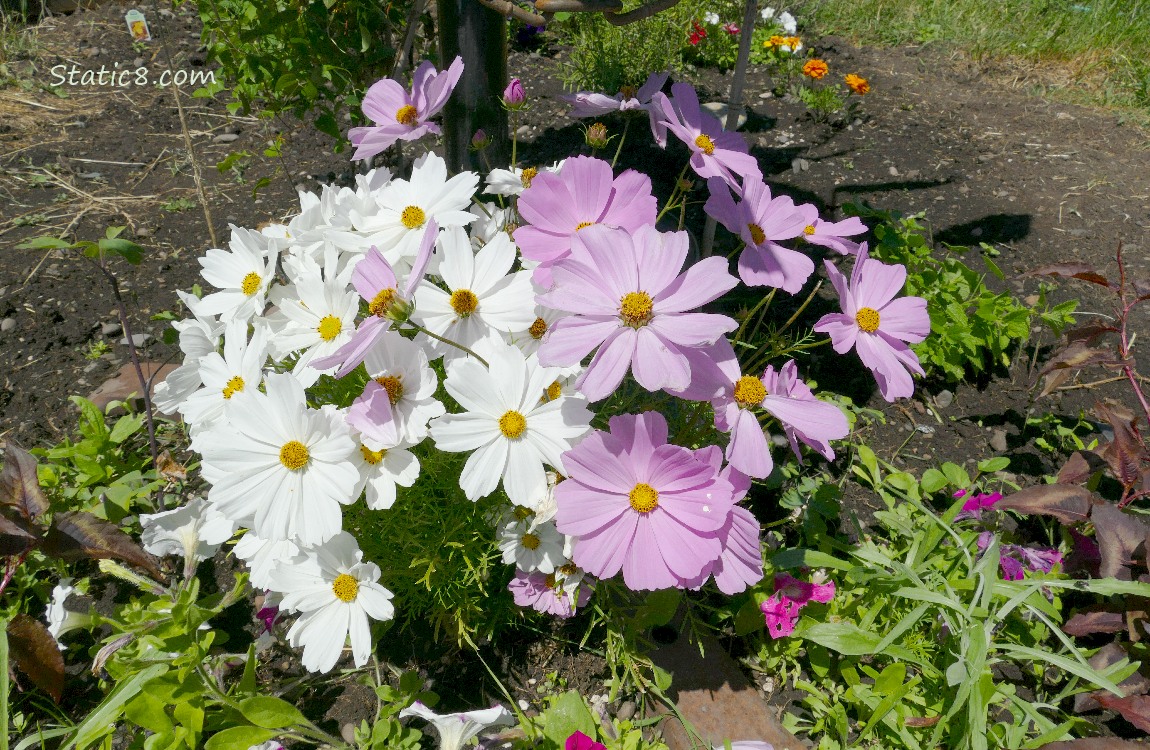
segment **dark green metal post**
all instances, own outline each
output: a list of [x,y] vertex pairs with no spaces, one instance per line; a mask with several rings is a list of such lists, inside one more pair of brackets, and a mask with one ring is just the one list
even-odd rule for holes
[[510,155],[507,113],[500,104],[503,90],[508,83],[507,60],[507,23],[505,18],[481,5],[477,0],[440,0],[437,4],[440,48],[444,67],[459,54],[463,58],[465,69],[460,82],[444,110],[443,128],[448,168],[453,172],[462,170],[487,171],[482,156],[469,150],[472,136],[478,129],[484,129],[492,144],[484,152],[492,167],[506,166]]

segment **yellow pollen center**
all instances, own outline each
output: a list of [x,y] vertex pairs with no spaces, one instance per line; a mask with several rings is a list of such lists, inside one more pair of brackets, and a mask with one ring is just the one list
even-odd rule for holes
[[637,512],[645,514],[651,512],[658,507],[658,493],[656,489],[645,483],[637,483],[629,494],[629,499],[631,507]]
[[538,169],[530,166],[529,168],[523,169],[520,176],[521,183],[523,188],[526,189],[531,187],[532,181],[538,174]]
[[245,295],[250,296],[254,295],[259,289],[262,283],[262,278],[257,272],[249,272],[243,279],[241,283],[241,290]]
[[558,569],[559,573],[565,576],[569,576],[573,575],[578,572],[578,567],[573,562],[569,562]]
[[332,590],[335,596],[342,601],[350,603],[356,599],[358,594],[358,581],[353,577],[347,574],[341,574],[332,582]]
[[239,376],[235,376],[228,380],[225,386],[222,390],[223,397],[226,399],[230,399],[235,393],[243,391],[245,386],[245,382],[243,378]]
[[553,401],[560,397],[562,392],[562,384],[558,381],[556,381],[545,389],[546,400]]
[[549,588],[554,589],[558,588],[555,572],[547,574],[545,581],[545,585]]
[[475,312],[478,306],[478,299],[473,291],[466,289],[460,289],[455,291],[451,294],[450,301],[451,306],[459,317],[466,317]]
[[746,408],[761,404],[767,395],[767,391],[761,380],[752,376],[744,375],[735,383],[734,392],[734,399],[741,407]]
[[362,456],[365,462],[372,466],[379,464],[386,454],[386,450],[375,451],[371,450],[364,445],[361,445],[360,448]]
[[305,445],[298,441],[293,440],[286,443],[281,447],[279,458],[281,464],[290,470],[295,471],[299,470],[306,466],[309,460],[310,456],[308,449]]
[[748,226],[748,230],[755,245],[761,245],[765,240],[765,231],[757,224],[751,222]]
[[390,403],[394,406],[402,397],[404,393],[404,389],[402,381],[399,376],[392,375],[389,375],[376,378],[376,382],[384,388],[388,395]]
[[385,317],[386,313],[390,307],[393,299],[398,291],[393,287],[389,287],[381,290],[375,295],[369,304],[369,312],[373,315],[379,317]]
[[701,133],[694,141],[696,146],[705,154],[709,156],[713,154],[715,149],[715,145],[711,138]]
[[547,330],[547,323],[541,318],[536,318],[528,330],[533,339],[538,340],[543,337]]
[[523,547],[530,550],[534,550],[538,548],[540,544],[540,540],[538,536],[531,533],[526,533],[521,536],[521,543]]
[[805,236],[810,236],[815,234],[816,229],[814,225],[807,225],[803,231]]
[[400,218],[404,227],[408,229],[414,229],[422,227],[426,221],[426,215],[423,209],[414,205],[409,205],[402,210]]
[[509,410],[499,419],[499,427],[502,434],[508,438],[513,439],[520,437],[527,428],[527,423],[525,417],[517,411]]
[[335,316],[329,315],[322,318],[317,328],[318,333],[323,341],[328,342],[336,338],[342,330],[342,320]]
[[858,310],[856,314],[856,322],[860,330],[868,333],[872,333],[878,329],[880,325],[880,316],[878,311],[868,307],[863,307]]
[[595,225],[597,222],[581,222],[576,226],[576,231],[580,231],[584,228]]
[[637,87],[630,85],[623,85],[620,90],[620,94],[623,99],[626,100],[637,98],[638,91]]
[[396,121],[399,123],[409,127],[414,126],[418,118],[418,112],[415,106],[409,105],[404,105],[397,110],[396,115]]
[[535,514],[533,510],[525,506],[515,506],[513,513],[516,520],[523,521],[529,518]]
[[638,327],[644,325],[650,320],[653,309],[653,302],[650,296],[644,291],[626,293],[621,300],[620,315],[625,323],[633,327]]

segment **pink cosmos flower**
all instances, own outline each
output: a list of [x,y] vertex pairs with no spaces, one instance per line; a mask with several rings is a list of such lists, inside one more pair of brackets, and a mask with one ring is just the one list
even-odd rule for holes
[[861,244],[845,239],[845,237],[861,234],[867,231],[866,225],[857,217],[851,217],[838,222],[829,222],[816,218],[814,222],[804,227],[802,237],[809,243],[827,247],[845,255],[857,253]]
[[369,306],[370,317],[360,323],[351,339],[330,356],[314,361],[313,366],[319,369],[340,365],[333,375],[342,378],[362,362],[367,353],[390,327],[393,321],[404,321],[411,310],[411,302],[414,291],[424,276],[439,234],[437,222],[432,218],[427,224],[411,271],[407,278],[402,293],[398,288],[398,282],[392,267],[374,245],[353,270],[352,279],[353,286]]
[[664,72],[651,74],[643,85],[636,90],[634,87],[626,86],[613,96],[592,92],[580,91],[573,95],[559,97],[574,105],[571,116],[575,118],[595,117],[618,111],[626,112],[643,111],[648,112],[653,136],[659,138],[657,126],[661,116],[651,103],[652,97],[663,88],[670,74]]
[[349,129],[349,140],[357,148],[353,155],[354,160],[369,159],[400,140],[415,140],[429,133],[440,134],[440,127],[428,121],[443,108],[462,74],[464,67],[462,58],[457,56],[446,71],[437,72],[431,62],[423,61],[413,74],[413,86],[410,94],[396,81],[385,78],[375,83],[368,89],[362,104],[363,113],[376,125]]
[[727,23],[722,26],[723,30],[730,35],[734,36],[740,33],[740,28],[736,24],[732,23]]
[[[734,595],[759,582],[763,577],[760,525],[753,513],[744,507],[733,505],[727,521],[719,531],[723,552],[694,579],[684,585],[688,588],[699,589],[713,575],[718,589],[728,595]],[[733,502],[738,502],[745,496],[751,485],[750,478],[728,465],[719,474],[733,484]],[[721,451],[716,445],[695,451],[696,456],[718,469],[722,462]]]
[[717,117],[701,110],[695,89],[686,83],[672,84],[672,99],[659,92],[652,97],[652,104],[661,115],[661,121],[657,128],[656,139],[661,147],[665,147],[667,129],[683,141],[692,152],[690,163],[695,172],[704,178],[719,177],[734,189],[741,191],[739,177],[743,182],[762,179],[756,158],[750,155],[745,140],[737,133],[725,131]]
[[746,246],[740,255],[738,265],[740,278],[749,286],[767,286],[781,288],[792,295],[798,293],[814,270],[814,261],[804,253],[781,246],[777,242],[801,236],[805,228],[818,220],[816,207],[809,204],[796,205],[789,196],[772,197],[769,187],[761,180],[746,180],[741,201],[736,204],[723,180],[715,178],[708,181],[710,195],[704,210],[744,241]]
[[721,296],[738,283],[728,272],[724,257],[705,258],[680,275],[690,244],[686,232],[661,233],[648,224],[632,234],[622,230],[588,226],[573,239],[571,256],[553,267],[554,286],[550,292],[537,296],[538,304],[572,314],[555,322],[539,348],[539,361],[546,366],[573,366],[598,347],[598,351],[574,386],[593,402],[603,399],[617,388],[629,369],[641,385],[650,391],[686,388],[692,375],[684,349],[706,345],[738,327],[734,320],[724,315],[688,312]]
[[805,582],[794,578],[787,573],[778,573],[774,579],[775,593],[759,606],[765,617],[768,630],[773,639],[792,634],[796,626],[801,609],[811,602],[829,603],[835,595],[835,585],[833,581],[822,583]]
[[665,418],[656,412],[611,417],[609,432],[595,431],[562,457],[570,476],[555,487],[557,530],[575,538],[573,562],[598,578],[609,578],[622,570],[625,584],[634,591],[686,586],[723,553],[719,532],[728,519],[733,502],[733,485],[708,462],[700,459],[693,450],[667,443],[668,430]]
[[654,225],[658,205],[652,193],[650,177],[633,170],[626,170],[616,178],[608,162],[590,157],[580,156],[566,160],[558,173],[541,172],[532,179],[531,184],[518,198],[517,207],[521,217],[529,224],[514,231],[514,239],[524,258],[543,263],[535,274],[535,280],[545,287],[550,285],[549,270],[545,267],[569,254],[573,237],[586,228],[595,225],[623,228],[632,232],[645,225]]
[[601,743],[595,741],[580,731],[576,731],[566,739],[565,750],[606,750],[606,746]]
[[517,569],[514,577],[508,585],[517,606],[530,607],[539,612],[567,619],[575,615],[577,610],[587,604],[592,593],[592,587],[586,579],[578,584],[578,600],[574,601],[561,581],[556,583],[554,574],[544,574],[537,571],[528,573]]
[[883,398],[892,402],[897,398],[913,395],[914,383],[910,373],[924,374],[917,357],[907,344],[921,342],[930,333],[930,320],[924,299],[919,297],[894,298],[906,283],[905,266],[884,264],[868,257],[866,243],[860,246],[849,283],[832,263],[825,261],[828,275],[838,294],[843,312],[824,315],[814,326],[815,331],[829,334],[836,353],[843,354],[854,348],[865,366],[872,370]]

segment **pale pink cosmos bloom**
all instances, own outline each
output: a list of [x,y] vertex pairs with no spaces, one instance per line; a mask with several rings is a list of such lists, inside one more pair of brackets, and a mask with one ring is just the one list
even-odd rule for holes
[[723,180],[715,178],[708,181],[710,195],[704,210],[747,244],[738,260],[739,277],[749,286],[767,286],[780,288],[791,294],[797,294],[815,269],[813,260],[804,253],[782,246],[777,242],[801,236],[805,228],[818,220],[816,207],[809,204],[796,205],[789,196],[772,197],[769,187],[760,179],[746,181],[741,202],[736,203]]
[[631,235],[624,230],[588,226],[574,238],[572,256],[553,267],[554,285],[550,292],[536,297],[538,304],[572,314],[555,322],[539,349],[540,362],[547,366],[573,366],[598,347],[596,354],[575,385],[593,403],[613,393],[629,370],[646,390],[682,389],[690,383],[690,368],[684,349],[712,344],[720,336],[738,327],[734,320],[724,315],[689,312],[731,290],[738,282],[728,272],[725,258],[707,257],[680,274],[690,246],[686,232],[661,233],[648,224]]
[[866,244],[862,243],[849,282],[830,261],[825,261],[828,275],[838,294],[843,312],[824,315],[814,326],[815,331],[829,334],[836,353],[843,354],[854,348],[865,366],[872,370],[883,398],[892,402],[897,398],[908,397],[914,393],[914,383],[910,373],[924,374],[917,357],[907,344],[921,342],[930,333],[930,322],[925,299],[918,297],[894,298],[904,287],[907,276],[905,266],[884,264],[868,257]]
[[652,97],[652,105],[661,115],[655,138],[661,147],[665,147],[667,129],[683,141],[692,152],[690,163],[695,172],[703,178],[719,177],[736,190],[741,190],[739,177],[743,183],[762,179],[756,158],[748,154],[746,141],[737,133],[725,131],[717,117],[701,110],[695,89],[686,83],[672,84],[672,99],[659,92]]
[[[713,575],[718,589],[728,595],[734,595],[759,582],[763,577],[760,524],[751,511],[741,506],[733,505],[727,520],[718,532],[722,543],[722,553],[694,579],[684,585],[688,588],[699,589]],[[744,498],[751,485],[750,478],[728,465],[719,474],[733,486],[733,500],[737,502]],[[722,460],[721,450],[716,446],[708,446],[695,452],[695,456],[719,470]]]
[[835,595],[835,585],[833,581],[822,583],[803,582],[785,573],[778,573],[774,579],[775,593],[759,606],[766,619],[766,624],[773,639],[792,634],[796,626],[801,609],[811,602],[829,603]]
[[733,502],[733,485],[712,466],[689,449],[667,443],[667,421],[657,412],[611,417],[609,432],[596,431],[562,456],[569,477],[555,486],[558,531],[576,538],[572,559],[580,567],[601,580],[622,571],[625,584],[634,591],[688,586],[723,553],[719,532],[728,519]]
[[440,128],[429,120],[443,108],[462,74],[464,67],[462,58],[457,56],[446,71],[436,71],[433,64],[427,60],[420,64],[413,75],[412,90],[410,94],[396,81],[385,78],[372,85],[365,95],[362,105],[363,112],[376,125],[349,129],[349,140],[357,148],[353,155],[354,160],[369,159],[400,140],[415,140],[429,133],[440,134]]
[[539,172],[532,180],[531,185],[518,197],[517,208],[526,225],[514,231],[514,240],[525,259],[542,263],[533,278],[544,287],[550,286],[549,264],[569,254],[573,238],[586,228],[595,225],[602,225],[634,231],[645,225],[654,225],[658,205],[652,193],[650,178],[639,172],[628,169],[615,178],[609,162],[591,157],[581,156],[566,160],[558,173]]
[[659,113],[651,104],[652,97],[663,88],[669,76],[669,73],[652,73],[644,84],[636,90],[632,87],[625,87],[613,96],[593,92],[581,91],[573,95],[567,95],[560,98],[574,105],[570,116],[577,118],[595,117],[618,111],[627,112],[648,111],[652,132],[655,138],[659,139],[658,123],[660,119]]
[[578,585],[578,602],[573,599],[561,582],[556,583],[554,574],[547,575],[537,571],[528,573],[517,569],[514,577],[508,585],[517,606],[530,607],[539,612],[556,616],[562,619],[567,619],[575,615],[577,610],[587,604],[592,593],[592,586],[585,580]]
[[809,243],[827,247],[845,255],[857,253],[861,244],[845,239],[845,237],[866,233],[867,229],[866,225],[857,217],[851,217],[838,222],[829,222],[816,218],[813,222],[804,228],[802,237]]

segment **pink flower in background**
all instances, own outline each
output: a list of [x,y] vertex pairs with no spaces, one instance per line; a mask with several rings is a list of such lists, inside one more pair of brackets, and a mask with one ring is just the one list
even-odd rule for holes
[[526,96],[524,88],[519,78],[513,78],[503,92],[503,102],[506,107],[513,110],[521,109],[526,104]]
[[924,299],[919,297],[895,298],[906,282],[906,268],[901,265],[889,265],[869,258],[865,243],[860,247],[849,282],[830,261],[825,261],[828,275],[838,294],[843,312],[824,315],[814,326],[815,331],[829,334],[836,353],[843,354],[854,348],[865,366],[872,370],[883,398],[889,401],[913,395],[914,383],[910,373],[924,374],[917,357],[907,344],[921,342],[930,333],[930,320]]
[[592,402],[605,398],[618,387],[629,370],[646,390],[681,389],[689,385],[691,373],[684,349],[709,344],[738,326],[729,316],[688,312],[719,297],[738,283],[727,271],[727,261],[721,257],[706,258],[680,273],[690,247],[686,232],[660,233],[652,226],[642,227],[633,234],[617,229],[587,227],[573,239],[571,256],[552,267],[554,285],[550,292],[536,296],[539,304],[572,314],[557,321],[539,347],[539,361],[546,366],[574,366],[593,350],[599,349],[575,385]]
[[661,147],[666,147],[666,129],[683,141],[692,152],[690,163],[695,172],[703,178],[719,177],[736,190],[741,192],[740,181],[761,180],[761,171],[755,158],[749,154],[746,142],[738,133],[725,131],[717,117],[701,110],[695,89],[686,83],[672,84],[672,99],[660,92],[653,96],[652,103],[661,115],[661,123],[655,137]]
[[613,96],[592,92],[580,91],[573,95],[561,96],[562,99],[573,104],[571,116],[577,118],[594,117],[618,111],[648,111],[653,135],[658,141],[657,124],[659,120],[658,111],[651,104],[652,97],[661,90],[669,77],[669,73],[652,73],[644,84],[637,89],[625,86],[620,92]]
[[[1004,580],[1015,581],[1023,579],[1025,571],[1049,573],[1054,567],[1063,563],[1063,555],[1059,550],[1045,547],[1030,547],[1012,544],[1001,544],[999,548],[1000,568]],[[995,535],[989,531],[982,531],[977,540],[977,548],[981,554],[991,545]]]
[[579,731],[576,731],[566,739],[565,750],[606,750],[606,746],[596,741]]
[[827,441],[845,438],[849,431],[849,423],[842,411],[832,404],[817,399],[808,385],[798,377],[795,360],[788,360],[777,372],[769,365],[761,378],[768,394],[762,406],[780,421],[792,450],[801,464],[803,459],[797,442],[803,442],[828,460],[834,460],[835,455]]
[[[575,587],[565,586],[563,581],[556,582],[556,575],[537,572],[527,572],[517,569],[514,577],[508,585],[517,606],[530,607],[539,612],[556,616],[565,619],[572,617],[578,609],[586,605],[592,593],[592,587],[588,581],[577,581]],[[571,591],[572,587],[577,593],[577,602],[572,596]]]
[[689,36],[689,43],[693,46],[697,46],[701,41],[701,40],[707,36],[705,28],[696,20],[692,21],[693,29]]
[[369,159],[400,140],[415,140],[429,133],[437,134],[441,132],[438,126],[428,121],[443,108],[462,74],[464,67],[462,58],[457,56],[448,69],[442,72],[436,71],[432,62],[425,61],[416,69],[410,94],[396,81],[385,78],[372,85],[365,95],[362,105],[363,112],[376,125],[349,129],[348,137],[352,144],[357,147],[352,158],[356,160]]
[[866,225],[857,217],[851,217],[838,222],[828,222],[817,218],[810,224],[803,228],[802,237],[809,243],[827,247],[845,255],[857,253],[861,244],[844,239],[847,237],[865,233],[867,229]]
[[[960,512],[956,516],[955,520],[961,520],[980,517],[981,511],[992,507],[1004,498],[1000,492],[993,492],[995,493],[973,495],[965,501]],[[967,492],[963,489],[953,494],[956,499],[966,496]]]
[[555,487],[557,530],[575,538],[573,561],[597,578],[609,578],[622,570],[625,584],[634,591],[686,586],[723,553],[719,532],[728,519],[733,502],[733,486],[707,461],[700,459],[693,450],[667,443],[667,422],[660,413],[612,416],[609,432],[595,431],[562,457],[570,476]]
[[730,35],[734,36],[740,33],[740,28],[736,24],[732,23],[727,23],[722,26],[723,30]]
[[[685,584],[686,588],[700,589],[713,574],[718,589],[728,595],[734,595],[759,582],[763,577],[761,538],[761,528],[757,519],[749,509],[733,504],[728,520],[718,532],[722,543],[722,553],[694,579]],[[750,478],[728,465],[719,474],[731,483],[734,491],[733,498],[736,503],[744,498],[750,487]],[[695,452],[696,456],[718,469],[722,462],[721,450],[716,446],[709,446]]]
[[829,603],[835,595],[835,585],[832,580],[824,583],[804,582],[785,573],[778,573],[774,581],[775,593],[759,606],[765,617],[769,633],[774,638],[793,634],[801,609],[811,602]]
[[747,244],[738,261],[739,277],[749,286],[767,286],[781,288],[791,294],[797,294],[814,270],[814,262],[806,254],[776,244],[802,235],[805,227],[817,221],[817,208],[809,204],[796,205],[789,196],[772,197],[769,187],[760,180],[746,180],[741,202],[736,203],[721,179],[708,180],[710,195],[704,210]]

